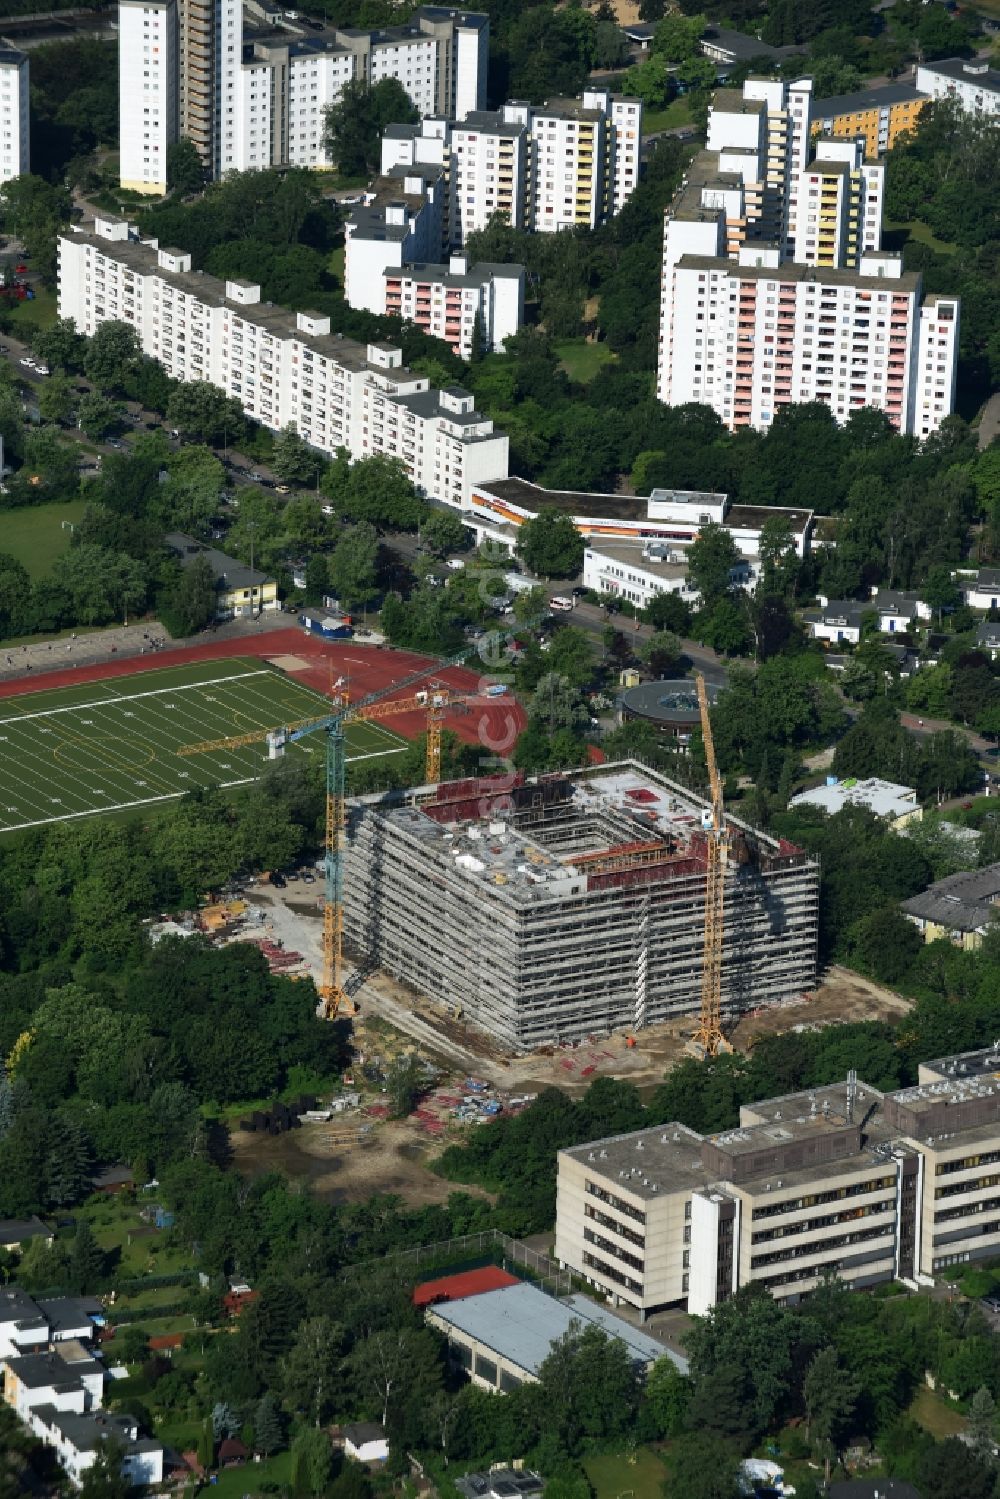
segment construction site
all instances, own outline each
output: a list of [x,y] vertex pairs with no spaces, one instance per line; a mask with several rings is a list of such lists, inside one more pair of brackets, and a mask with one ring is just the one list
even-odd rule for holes
[[458,1012],[512,1053],[634,1030],[701,1013],[707,1052],[718,1050],[722,1029],[760,1006],[793,1002],[814,986],[817,974],[818,862],[800,849],[752,829],[722,811],[721,795],[708,802],[637,762],[625,761],[585,770],[526,778],[521,774],[429,786],[398,795],[348,801],[343,843],[345,935],[367,971],[380,968],[414,991]]

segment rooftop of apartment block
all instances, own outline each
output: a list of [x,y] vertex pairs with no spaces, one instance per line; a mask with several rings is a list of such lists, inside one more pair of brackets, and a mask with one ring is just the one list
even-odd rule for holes
[[711,257],[684,254],[678,262],[678,269],[713,271],[722,271],[738,280],[763,280],[837,286],[850,286],[883,290],[900,296],[918,292],[921,284],[921,274],[903,270],[898,276],[885,277],[873,276],[854,271],[812,266],[786,260],[775,266],[742,264],[724,257]]
[[734,114],[767,114],[767,106],[764,100],[747,98],[740,89],[718,88],[715,92],[709,108],[710,113],[714,110]]
[[[157,248],[154,242],[110,240],[88,230],[74,228],[64,238],[70,243],[85,242],[107,257],[144,276],[154,276],[185,295],[212,306],[227,308],[245,322],[262,329],[279,339],[291,339],[346,368],[360,371],[372,367],[368,358],[368,348],[340,333],[312,334],[298,327],[296,314],[267,301],[246,304],[235,302],[226,295],[227,283],[204,271],[174,272],[159,265]],[[397,366],[391,372],[393,379],[403,381],[415,378],[407,366]],[[256,284],[232,279],[238,284],[250,286]]]
[[813,109],[814,119],[823,119],[842,114],[856,113],[883,108],[896,104],[916,102],[928,99],[927,95],[919,91],[911,84],[892,82],[843,95],[814,100]]
[[385,274],[402,280],[429,282],[457,289],[483,285],[495,279],[510,279],[515,280],[524,275],[524,266],[512,263],[475,262],[464,272],[452,271],[449,265],[441,263],[409,262],[401,267],[387,267]]
[[960,82],[977,84],[991,91],[1000,91],[1000,72],[979,59],[950,58],[921,64],[927,71],[940,74]]
[[505,119],[500,111],[470,111],[464,119],[453,126],[453,132],[479,132],[514,138],[524,134],[525,126],[519,121]]
[[[587,123],[596,123],[606,118],[604,111],[596,108],[585,107],[582,100],[570,98],[552,98],[537,106],[530,106],[533,120],[547,116],[554,116],[559,118],[574,119]],[[618,102],[634,102],[620,99]],[[517,104],[522,101],[510,101]]]

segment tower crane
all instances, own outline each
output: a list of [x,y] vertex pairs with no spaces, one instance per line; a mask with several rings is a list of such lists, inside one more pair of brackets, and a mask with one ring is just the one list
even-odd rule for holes
[[702,825],[707,841],[707,861],[701,1002],[699,1024],[689,1048],[697,1055],[713,1057],[731,1049],[723,1034],[721,1022],[721,1001],[725,892],[725,883],[730,851],[729,835],[724,812],[722,782],[716,761],[704,675],[697,673],[696,685],[703,739],[709,779],[711,807],[702,813]]
[[345,988],[343,976],[343,838],[345,826],[345,728],[350,721],[386,717],[392,713],[424,708],[428,709],[427,766],[428,781],[439,779],[443,711],[450,703],[477,695],[438,687],[397,700],[395,696],[444,668],[465,664],[469,653],[467,647],[462,653],[443,662],[431,663],[392,685],[369,694],[352,703],[342,702],[334,713],[319,718],[300,720],[280,728],[265,729],[184,747],[177,752],[182,755],[212,752],[267,741],[272,757],[280,755],[286,746],[316,732],[326,733],[325,880],[321,981],[318,987],[325,1018],[357,1014],[357,1006]]

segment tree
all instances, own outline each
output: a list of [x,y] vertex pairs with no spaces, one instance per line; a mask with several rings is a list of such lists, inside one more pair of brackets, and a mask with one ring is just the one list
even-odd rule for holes
[[222,442],[237,444],[245,437],[246,422],[242,408],[236,399],[227,396],[223,390],[205,381],[178,384],[175,388],[167,404],[166,421],[189,439],[215,445]]
[[138,335],[130,324],[121,321],[109,320],[99,325],[87,344],[84,365],[87,376],[105,394],[123,393],[126,380],[139,363],[142,352]]
[[336,1403],[340,1390],[338,1378],[344,1339],[343,1329],[327,1315],[309,1318],[299,1326],[293,1343],[282,1364],[282,1384],[285,1398],[294,1411],[302,1411],[315,1427],[319,1428]]
[[293,1491],[298,1494],[320,1495],[328,1492],[332,1470],[332,1452],[329,1438],[326,1432],[312,1428],[304,1428],[296,1437],[293,1444],[291,1474]]
[[196,193],[204,186],[205,172],[203,162],[193,141],[185,136],[167,147],[167,184],[170,191],[181,194]]
[[353,1375],[358,1390],[385,1427],[405,1402],[430,1384],[440,1383],[440,1366],[435,1357],[437,1344],[429,1330],[396,1325],[372,1331],[356,1344],[346,1363],[349,1374]]
[[707,1433],[700,1433],[683,1436],[672,1451],[670,1492],[688,1499],[735,1499],[740,1492],[739,1480],[740,1466],[739,1458],[732,1448]]
[[370,523],[361,523],[349,527],[343,532],[329,561],[327,569],[329,586],[336,595],[343,607],[350,608],[366,604],[376,592],[378,541],[375,529]]
[[668,63],[683,63],[698,55],[700,40],[706,30],[707,22],[704,15],[686,16],[673,12],[661,20],[654,35],[652,50],[655,54],[663,57]]
[[957,1438],[951,1437],[937,1444],[926,1454],[920,1463],[917,1478],[923,1499],[992,1499],[995,1492],[993,1467]]
[[957,608],[961,602],[961,593],[952,576],[952,569],[944,564],[938,564],[931,568],[920,591],[923,601],[937,613],[939,626],[944,611]]
[[759,545],[759,555],[761,566],[761,580],[758,590],[765,593],[786,591],[793,581],[798,562],[793,532],[785,516],[777,514],[767,517],[761,530]]
[[41,330],[33,336],[32,347],[36,355],[52,370],[61,369],[69,373],[76,373],[83,369],[88,345],[85,337],[77,332],[74,320],[69,318],[58,318],[50,327]]
[[71,1245],[67,1281],[72,1292],[78,1296],[93,1292],[101,1278],[104,1266],[104,1254],[97,1243],[87,1221],[81,1218]]
[[325,115],[325,146],[341,174],[347,176],[363,176],[377,169],[380,162],[381,138],[387,125],[415,123],[419,116],[401,83],[393,78],[385,78],[372,85],[361,79],[351,80],[344,86],[336,103],[327,107]]
[[538,1371],[547,1428],[567,1453],[576,1453],[585,1440],[611,1441],[622,1436],[630,1427],[637,1411],[639,1394],[635,1372],[624,1344],[593,1324],[583,1327],[575,1321],[563,1336],[555,1341]]
[[582,567],[585,549],[584,540],[570,516],[555,510],[545,510],[533,519],[523,523],[518,532],[517,551],[530,570],[543,577],[571,578],[577,576]]
[[970,1403],[968,1417],[968,1433],[971,1444],[977,1452],[991,1454],[995,1443],[996,1403],[988,1387],[984,1385],[977,1390]]
[[676,1438],[685,1428],[686,1418],[691,1392],[691,1381],[681,1373],[672,1359],[666,1356],[658,1359],[649,1372],[644,1390],[645,1402],[653,1417],[657,1433],[661,1438]]
[[207,557],[199,555],[187,566],[181,568],[175,583],[162,597],[159,607],[160,617],[173,638],[185,638],[197,634],[215,619],[217,607],[215,576]]
[[59,424],[68,423],[72,417],[75,401],[75,394],[72,383],[66,375],[55,372],[37,390],[36,400],[43,422]]
[[731,533],[721,525],[708,521],[701,529],[688,550],[687,557],[689,583],[699,592],[702,610],[709,611],[730,592],[732,585],[731,573],[740,561],[740,554]]
[[78,402],[77,413],[78,424],[81,430],[94,441],[101,441],[119,425],[122,408],[98,392],[83,395]]
[[270,1456],[281,1450],[285,1443],[285,1421],[276,1398],[271,1391],[267,1391],[258,1402],[254,1412],[254,1450],[265,1456]]
[[220,492],[225,481],[225,471],[221,463],[206,446],[192,445],[170,454],[166,464],[167,471],[166,482],[158,483],[149,506],[149,514],[167,531],[177,530],[197,536],[207,535],[213,518],[219,508]]
[[865,971],[881,982],[892,985],[900,982],[912,966],[923,944],[920,932],[893,904],[879,907],[858,920],[851,929],[850,938],[855,957]]
[[84,1472],[79,1492],[80,1499],[127,1499],[132,1486],[125,1474],[123,1466],[126,1454],[124,1444],[112,1435],[101,1441],[94,1461]]
[[816,1354],[807,1368],[803,1384],[803,1398],[806,1407],[809,1437],[823,1457],[826,1482],[829,1486],[832,1459],[838,1451],[851,1419],[861,1390],[861,1382],[849,1371],[841,1366],[836,1348],[829,1346]]
[[587,723],[588,713],[581,699],[579,689],[557,672],[548,672],[538,682],[529,706],[529,718],[532,723],[542,727],[550,736],[563,729],[578,730]]
[[669,678],[676,673],[682,652],[681,640],[670,631],[660,630],[653,634],[642,646],[641,653],[643,660],[651,672],[658,678]]
[[332,502],[339,516],[346,521],[367,521],[380,530],[416,531],[429,515],[427,504],[418,495],[399,459],[379,454],[350,463],[342,449],[334,462],[328,465],[321,481],[321,488]]
[[314,482],[323,470],[324,460],[316,450],[308,445],[293,426],[288,425],[275,438],[270,466],[281,481],[288,484],[302,485]]
[[434,509],[421,526],[420,535],[422,543],[426,546],[439,558],[463,549],[467,545],[469,537],[467,530],[459,515],[450,510]]
[[412,1112],[422,1092],[426,1089],[427,1079],[417,1053],[407,1053],[396,1058],[386,1074],[386,1086],[393,1118],[405,1118]]

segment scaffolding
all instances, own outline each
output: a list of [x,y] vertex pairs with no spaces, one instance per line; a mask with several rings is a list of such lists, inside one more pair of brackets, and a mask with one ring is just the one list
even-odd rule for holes
[[[425,788],[396,799],[358,799],[349,806],[347,831],[346,936],[370,967],[380,967],[434,1001],[462,1008],[467,1017],[512,1050],[569,1042],[700,1013],[709,850],[700,797],[631,760],[588,771],[526,779],[516,776]],[[796,999],[816,982],[819,864],[804,852],[726,819],[739,854],[724,869],[727,916],[720,954],[721,1015],[727,1022],[751,1007]]]

